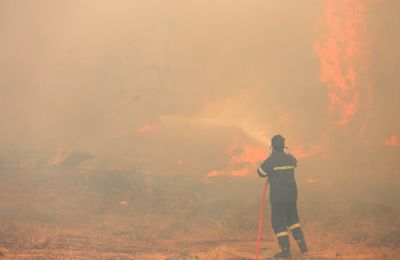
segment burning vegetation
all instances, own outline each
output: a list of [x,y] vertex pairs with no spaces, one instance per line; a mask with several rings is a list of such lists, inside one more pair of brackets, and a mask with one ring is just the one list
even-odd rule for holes
[[[331,0],[325,1],[158,1],[54,1],[24,2],[5,0],[0,2],[0,84],[2,92],[0,107],[0,259],[166,259],[170,260],[219,259],[255,259],[260,197],[264,183],[255,171],[271,152],[269,140],[274,134],[282,134],[287,140],[285,151],[297,158],[296,176],[301,224],[311,251],[303,256],[292,246],[292,257],[302,259],[397,259],[400,252],[400,212],[399,199],[400,175],[397,164],[400,155],[399,90],[397,69],[400,63],[399,5],[397,1]],[[269,258],[278,248],[271,226],[270,205],[265,203],[260,257]]]
[[365,17],[368,1],[351,1],[341,0],[337,1],[331,0],[326,2],[325,12],[323,18],[325,32],[319,41],[315,42],[315,50],[319,57],[321,66],[321,81],[327,85],[328,89],[329,107],[329,111],[337,121],[339,125],[346,125],[356,114],[359,108],[361,83],[360,78],[363,78],[360,71],[367,66],[364,63],[366,54]]

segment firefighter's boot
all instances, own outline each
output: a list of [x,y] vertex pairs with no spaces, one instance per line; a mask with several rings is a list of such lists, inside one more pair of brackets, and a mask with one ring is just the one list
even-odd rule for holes
[[294,238],[296,241],[299,248],[301,252],[301,253],[305,253],[309,251],[308,250],[301,227],[297,227],[293,229],[292,228],[292,233]]
[[287,259],[291,257],[290,248],[289,237],[288,235],[278,236],[278,241],[281,248],[281,252],[278,253],[274,255],[274,258],[277,259]]

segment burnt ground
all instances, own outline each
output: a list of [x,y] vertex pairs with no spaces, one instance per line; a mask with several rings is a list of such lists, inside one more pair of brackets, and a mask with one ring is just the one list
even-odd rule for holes
[[[200,259],[253,259],[255,254],[258,214],[258,189],[252,193],[235,194],[228,192],[228,197],[255,197],[251,200],[230,199],[215,196],[215,190],[220,189],[221,185],[234,187],[244,182],[251,183],[258,180],[249,179],[238,182],[227,179],[222,182],[205,184],[198,180],[173,177],[150,176],[134,169],[126,171],[96,171],[80,170],[62,171],[52,168],[37,169],[33,167],[21,166],[2,170],[0,188],[0,254],[3,259]],[[293,245],[293,259],[400,259],[400,225],[398,209],[392,203],[384,203],[371,197],[337,200],[322,195],[330,187],[321,185],[306,189],[299,202],[303,226],[311,251],[305,256],[301,256]],[[269,257],[279,249],[269,227],[268,204],[265,210],[262,259]]]

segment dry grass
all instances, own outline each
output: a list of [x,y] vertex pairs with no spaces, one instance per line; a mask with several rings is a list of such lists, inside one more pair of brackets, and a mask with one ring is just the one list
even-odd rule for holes
[[[0,253],[4,259],[164,259],[172,260],[239,259],[252,259],[254,255],[257,224],[257,205],[227,205],[225,201],[204,205],[197,195],[180,183],[169,187],[147,185],[140,176],[133,180],[126,179],[123,173],[112,173],[106,178],[103,173],[98,177],[81,176],[72,172],[70,178],[39,175],[30,175],[26,178],[25,173],[2,179],[0,193]],[[397,212],[385,205],[369,202],[357,207],[351,205],[329,208],[330,215],[325,213],[318,216],[311,210],[306,211],[304,228],[311,250],[310,255],[301,257],[294,246],[293,253],[295,259],[395,259],[400,253],[400,226]],[[279,249],[269,226],[269,217],[266,213],[263,246],[263,257],[270,256]]]

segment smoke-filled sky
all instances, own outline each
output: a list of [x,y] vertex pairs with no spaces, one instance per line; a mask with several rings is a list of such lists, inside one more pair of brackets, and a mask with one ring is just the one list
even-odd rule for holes
[[1,130],[0,140],[3,151],[16,151],[48,160],[65,156],[75,151],[91,153],[102,166],[113,167],[126,163],[153,166],[153,170],[173,172],[185,167],[198,175],[245,175],[266,155],[271,135],[281,133],[286,137],[289,150],[302,159],[314,156],[334,157],[353,144],[364,150],[398,151],[400,143],[399,103],[400,33],[400,2],[396,0],[368,1],[322,1],[260,0],[182,1],[176,0],[120,1],[53,1],[49,0],[27,1],[0,0],[0,83],[1,91],[0,108]]

